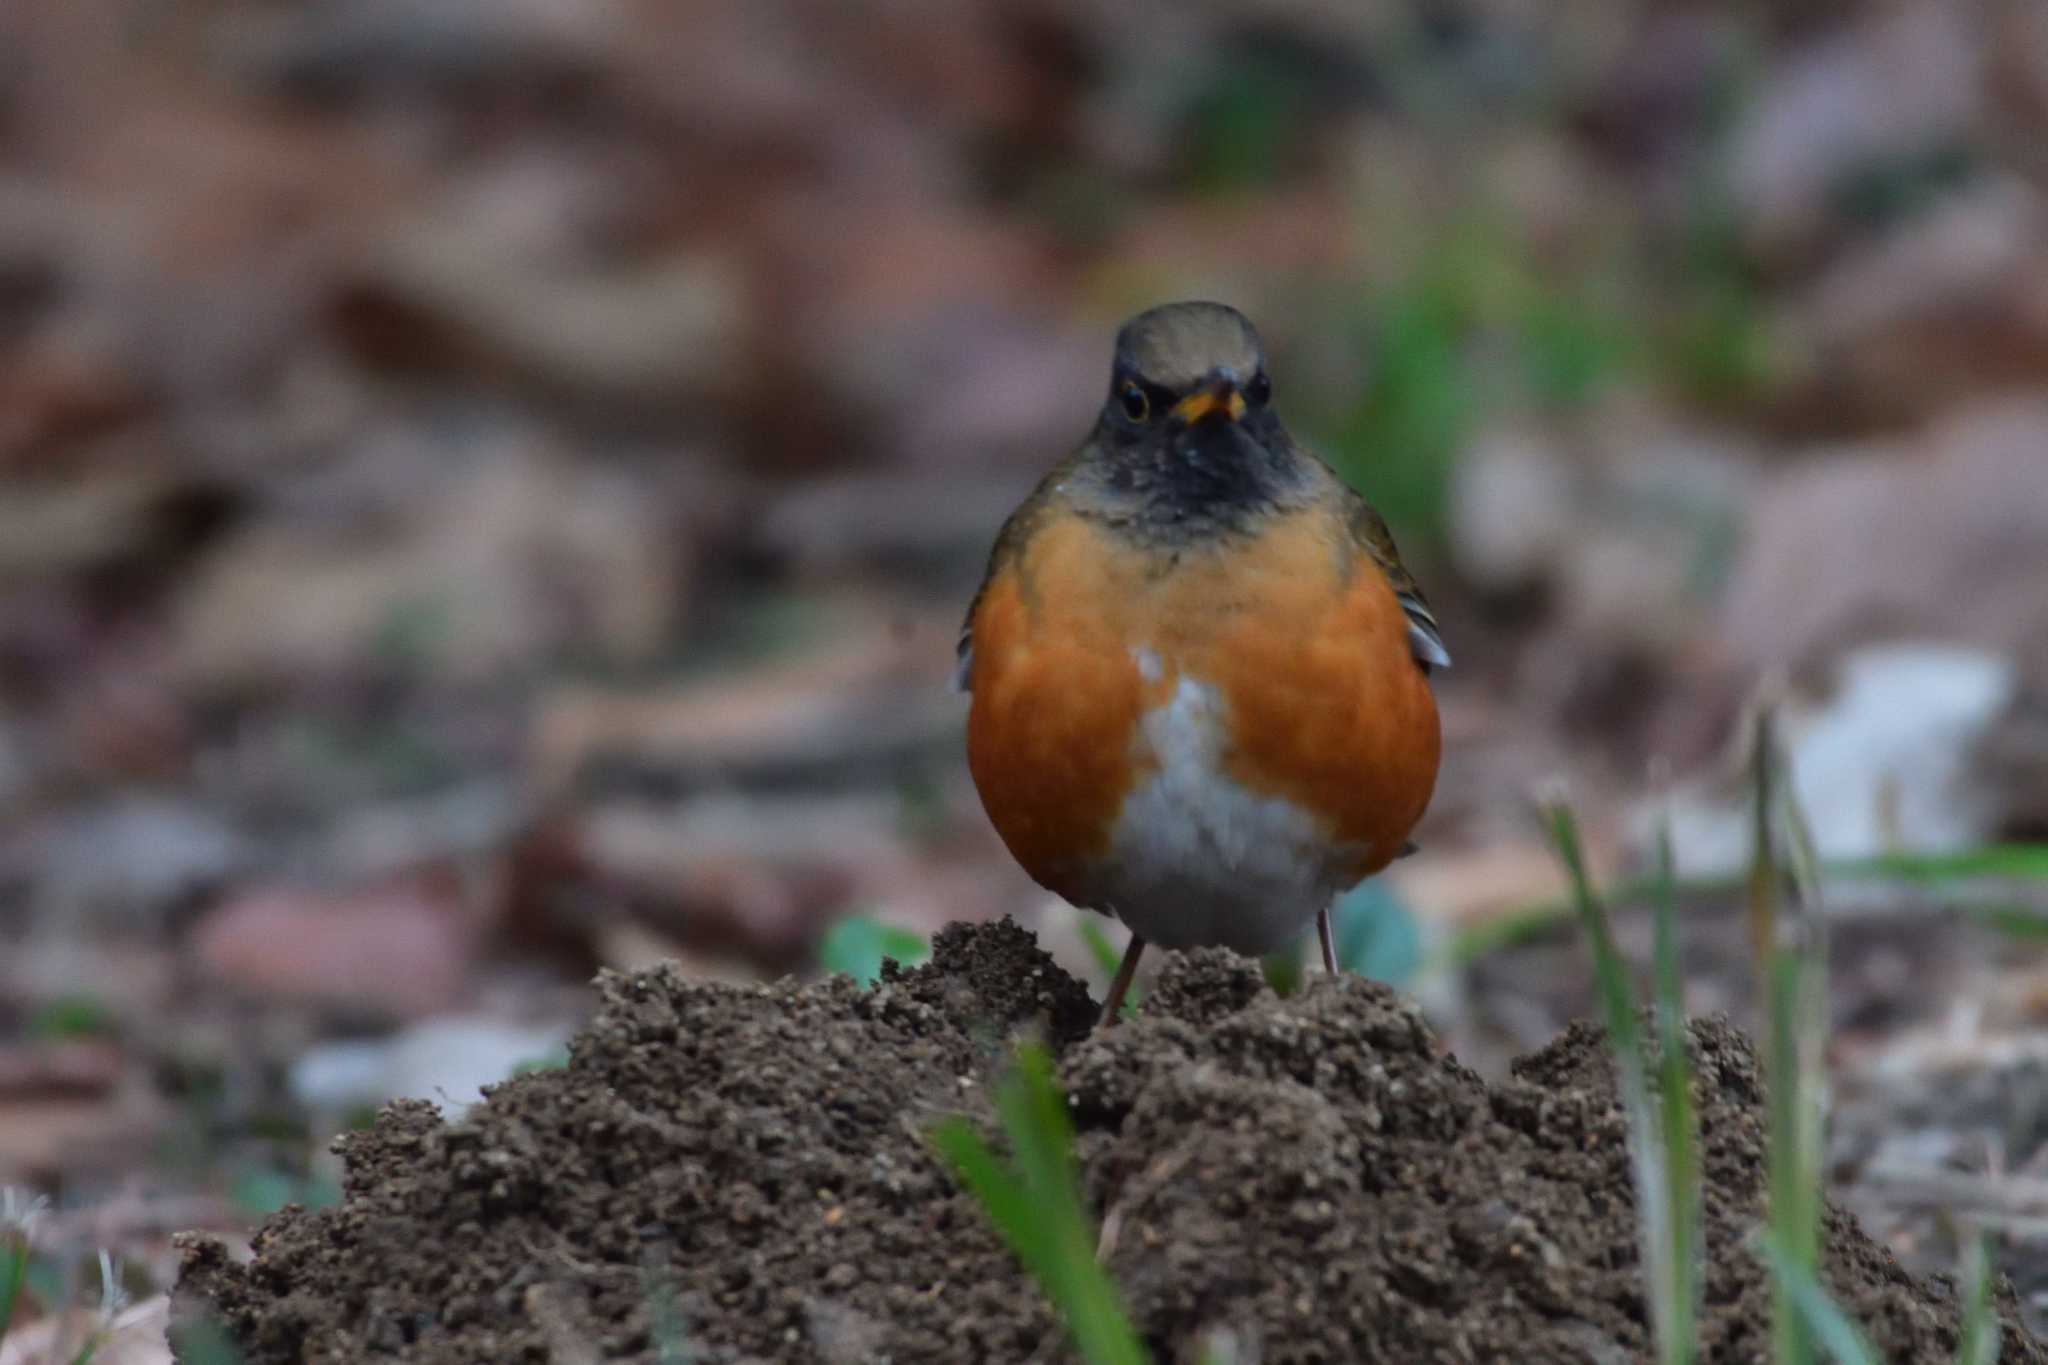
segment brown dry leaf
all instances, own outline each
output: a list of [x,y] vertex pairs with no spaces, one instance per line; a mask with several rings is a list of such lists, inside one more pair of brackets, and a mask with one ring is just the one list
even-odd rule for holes
[[148,401],[132,377],[114,358],[94,349],[50,338],[8,354],[0,351],[0,470],[39,469],[62,463],[79,444],[114,429],[142,414]]
[[393,233],[364,263],[347,308],[357,323],[374,323],[378,346],[410,335],[409,350],[424,336],[440,336],[459,359],[561,395],[590,401],[672,409],[731,387],[730,362],[745,349],[734,344],[742,322],[742,280],[729,261],[693,254],[604,273],[573,272],[496,250],[463,225],[419,222]]
[[121,1048],[115,1043],[78,1039],[10,1043],[0,1041],[0,1099],[9,1102],[47,1097],[95,1097],[111,1089],[121,1076],[126,1058]]
[[1836,429],[1848,424],[1893,425],[1951,411],[1973,397],[2033,387],[2048,370],[2048,210],[2039,190],[2009,176],[1993,176],[1910,220],[1886,236],[1841,254],[1806,292],[1783,305],[1776,324],[1787,350],[1799,358],[1779,379],[1777,404],[1786,417]]
[[26,68],[49,77],[21,83],[9,125],[20,135],[19,149],[70,226],[61,255],[79,307],[114,340],[119,359],[145,392],[184,401],[221,394],[268,373],[299,341],[347,244],[392,204],[398,182],[393,159],[333,119],[304,116],[281,104],[250,107],[213,79],[198,79],[168,54],[191,51],[190,43],[132,44],[79,5],[11,5],[27,12],[19,47]]
[[698,774],[734,775],[747,769],[850,764],[877,755],[944,741],[961,722],[962,702],[948,691],[958,617],[924,612],[889,615],[866,608],[837,622],[832,640],[790,660],[703,683],[633,693],[575,686],[541,701],[531,747],[531,765],[543,790],[562,791],[586,765],[608,756]]
[[688,980],[738,986],[758,985],[765,977],[760,962],[754,957],[702,952],[686,947],[679,938],[637,920],[618,919],[599,927],[593,935],[597,956],[603,966],[620,971],[644,971],[672,961]]
[[[1028,495],[1038,476],[1035,472],[1006,476],[978,468],[954,474],[941,472],[859,472],[808,480],[790,487],[773,501],[751,533],[759,549],[804,571],[819,572],[855,563],[907,557],[977,556],[985,552],[1005,518]],[[1050,462],[1050,444],[1041,453],[1041,462]]]
[[208,912],[191,933],[191,950],[208,971],[225,984],[261,998],[400,1017],[417,1017],[443,1010],[461,996],[478,937],[472,913],[451,887],[416,876],[382,888],[329,892],[286,886],[255,887],[236,894]]
[[[392,659],[400,639],[412,665],[445,681],[481,680],[579,643],[618,661],[643,658],[665,638],[679,607],[681,556],[664,510],[635,488],[598,470],[579,468],[529,447],[470,462],[419,491],[395,524],[351,537],[282,522],[259,524],[220,545],[181,600],[176,660],[183,678],[204,687],[340,676]],[[441,452],[423,447],[417,456],[429,462]]]
[[1733,191],[1752,238],[1766,251],[1790,253],[1803,249],[1833,226],[1831,194],[1858,168],[1918,156],[1963,137],[1979,114],[1976,39],[1966,7],[1933,0],[1869,7],[1860,22],[1828,33],[1780,60],[1756,101],[1741,113],[1729,153]]
[[1525,591],[1539,585],[1552,589],[1561,630],[1554,639],[1565,655],[1595,661],[1620,649],[1666,659],[1703,633],[1727,542],[1738,530],[1757,462],[1755,448],[1736,433],[1680,420],[1634,396],[1619,395],[1572,416],[1539,421],[1528,417],[1495,427],[1474,441],[1451,474],[1449,514],[1451,543],[1460,567],[1473,581],[1493,592]]
[[241,9],[228,11],[220,36],[222,53],[250,77],[290,89],[329,91],[389,80],[461,83],[488,75],[507,81],[528,81],[544,88],[548,81],[589,78],[612,49],[630,41],[634,31],[625,23],[628,7],[610,0],[489,0],[482,3],[448,3],[444,0],[389,0],[336,8]]
[[984,543],[1034,480],[1077,443],[1098,396],[1107,359],[1107,336],[1101,327],[1057,329],[1035,325],[987,301],[905,321],[886,340],[886,347],[850,379],[861,387],[850,400],[889,405],[875,443],[925,489],[888,519],[898,524],[913,506],[941,527],[962,530],[976,521]]
[[2048,188],[2048,10],[2033,0],[1990,0],[1986,7],[1985,78],[1988,131],[2000,153],[2041,187]]
[[1110,308],[1112,313],[1158,300],[1170,280],[1173,295],[1234,299],[1257,315],[1269,345],[1287,340],[1286,315],[1256,306],[1277,277],[1356,278],[1360,245],[1354,208],[1342,193],[1325,187],[1265,193],[1233,203],[1156,204],[1122,245],[1124,258],[1143,265]]
[[895,804],[884,794],[838,798],[705,798],[670,811],[620,803],[597,806],[579,820],[575,837],[584,867],[604,881],[636,892],[636,899],[677,914],[677,926],[689,947],[742,943],[779,958],[798,952],[812,940],[825,918],[858,899],[863,882],[903,867],[908,857],[897,829]]
[[140,463],[124,468],[91,470],[87,475],[46,481],[10,480],[0,501],[0,577],[49,576],[82,570],[138,549],[149,541],[156,513],[186,485],[186,479],[160,464]]
[[1789,470],[1757,490],[1747,543],[1727,590],[1722,634],[1734,658],[1753,669],[1791,667],[1832,658],[1847,645],[1875,637],[1920,638],[1972,644],[2025,662],[2032,677],[2048,678],[2048,602],[2038,586],[2048,580],[2048,480],[2040,477],[2048,441],[2048,401],[2019,400],[1964,407],[1909,440],[1852,447]]
[[0,1108],[0,1184],[38,1182],[60,1171],[73,1178],[131,1168],[144,1160],[164,1118],[163,1104],[149,1079],[130,1069],[105,1091],[85,1098],[55,1095],[32,1099],[10,1097]]

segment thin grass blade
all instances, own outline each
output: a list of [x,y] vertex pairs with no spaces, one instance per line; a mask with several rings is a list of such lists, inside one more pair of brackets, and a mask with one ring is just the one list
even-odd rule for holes
[[[2048,843],[1994,844],[1954,853],[1890,853],[1821,863],[1819,870],[1826,883],[1892,883],[1956,891],[1981,882],[1983,901],[1957,897],[1957,908],[2000,931],[2021,937],[2048,937],[2048,912],[2027,903],[2029,893],[2039,895],[2038,883],[2048,883]],[[1568,898],[1542,900],[1519,906],[1460,929],[1427,957],[1423,971],[1450,970],[1541,936],[1575,915]],[[1677,879],[1677,891],[1688,900],[1745,893],[1751,871],[1747,868],[1737,875],[1703,875]],[[1639,878],[1610,886],[1606,898],[1611,906],[1649,903],[1660,891],[1656,878]]]
[[[1693,1189],[1676,1187],[1664,1110],[1650,1099],[1648,1061],[1628,969],[1617,948],[1605,909],[1591,883],[1574,815],[1560,802],[1546,811],[1550,834],[1570,884],[1574,902],[1592,948],[1597,993],[1617,1068],[1619,1088],[1630,1131],[1630,1153],[1637,1190],[1641,1246],[1660,1361],[1665,1365],[1688,1365],[1695,1353],[1691,1289],[1692,1256],[1678,1239],[1683,1235],[1675,1216],[1697,1196]],[[1682,1040],[1668,1051],[1679,1077],[1673,1086],[1682,1109],[1690,1106]],[[1676,1022],[1682,1009],[1674,990],[1669,1013]]]
[[984,1139],[964,1118],[945,1119],[933,1130],[932,1141],[959,1179],[977,1199],[997,1231],[1030,1272],[1048,1286],[1055,1273],[1055,1257],[1047,1243],[1025,1186],[1006,1172]]
[[652,1245],[644,1249],[641,1269],[642,1297],[648,1312],[650,1337],[655,1347],[656,1365],[696,1365],[697,1355],[689,1340],[686,1322],[672,1273],[663,1252]]
[[1766,1233],[1761,1245],[1773,1278],[1815,1342],[1839,1365],[1878,1365],[1879,1357],[1859,1330],[1825,1290],[1814,1271],[1793,1258],[1772,1233]]
[[1597,997],[1618,1058],[1625,1058],[1640,1076],[1643,1055],[1633,988],[1626,967],[1615,944],[1604,908],[1592,888],[1575,817],[1568,808],[1558,803],[1545,812],[1551,838],[1571,885],[1574,905],[1592,945]]
[[1746,886],[1746,901],[1753,960],[1757,981],[1767,980],[1769,955],[1778,938],[1779,871],[1773,849],[1774,770],[1771,757],[1775,746],[1773,716],[1766,706],[1754,718],[1750,775],[1751,795],[1752,851]]
[[1027,1045],[1018,1050],[1016,1070],[998,1095],[998,1107],[1015,1146],[1025,1184],[1050,1226],[1048,1240],[1055,1252],[1059,1299],[1083,1355],[1094,1365],[1137,1365],[1146,1355],[1121,1306],[1117,1292],[1095,1256],[1095,1239],[1077,1187],[1071,1156],[1073,1134],[1065,1100],[1055,1083],[1051,1056],[1042,1046]]
[[30,1254],[25,1239],[0,1239],[0,1341],[5,1339],[26,1278]]
[[1991,1288],[1992,1279],[1983,1236],[1976,1233],[1964,1245],[1961,1265],[1963,1310],[1957,1365],[1995,1365],[2000,1352],[2000,1324],[1992,1305]]
[[1084,915],[1077,922],[1077,931],[1094,962],[1097,969],[1106,980],[1113,980],[1120,965],[1121,953],[1114,945],[1101,925],[1093,916]]
[[1671,836],[1668,822],[1659,828],[1657,868],[1660,889],[1654,903],[1654,982],[1659,1050],[1659,1096],[1665,1164],[1669,1250],[1662,1272],[1669,1280],[1667,1291],[1672,1315],[1671,1334],[1682,1346],[1664,1356],[1669,1365],[1685,1365],[1696,1353],[1695,1325],[1700,1289],[1700,1196],[1697,1145],[1697,1122],[1692,1101],[1692,1079],[1686,1040],[1683,978],[1678,956],[1676,886]]
[[1779,1365],[1809,1365],[1815,1358],[1817,1331],[1814,1314],[1798,1301],[1802,1277],[1817,1284],[1822,1202],[1821,1144],[1826,1028],[1825,942],[1818,905],[1820,884],[1813,842],[1776,740],[1773,711],[1766,705],[1756,714],[1751,770],[1754,838],[1748,880],[1750,919],[1758,970],[1767,1074],[1769,1233],[1773,1249],[1796,1274],[1774,1276],[1774,1338]]
[[1071,1159],[1072,1125],[1054,1079],[1050,1055],[1041,1046],[1020,1047],[1016,1066],[997,1091],[996,1107],[1013,1151],[1014,1171],[1005,1169],[985,1140],[962,1118],[946,1120],[933,1133],[934,1144],[1065,1319],[1083,1358],[1093,1365],[1144,1365],[1148,1357],[1125,1313],[1115,1287],[1095,1256],[1092,1226],[1081,1199]]

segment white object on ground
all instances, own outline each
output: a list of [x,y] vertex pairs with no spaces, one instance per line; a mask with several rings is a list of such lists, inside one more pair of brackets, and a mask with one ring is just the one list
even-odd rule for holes
[[[1971,781],[1972,750],[2014,697],[2019,679],[2012,661],[1984,652],[1931,644],[1905,643],[1866,647],[1843,657],[1834,694],[1820,701],[1788,702],[1781,714],[1781,736],[1788,755],[1793,786],[1823,860],[1851,859],[1904,851],[1930,853],[1968,848],[1992,836],[1993,805]],[[1685,876],[1735,872],[1749,861],[1751,834],[1747,784],[1717,777],[1683,784],[1669,800],[1675,860]],[[1630,832],[1639,848],[1651,846],[1662,802],[1639,809]]]
[[557,1059],[571,1032],[567,1025],[529,1026],[476,1017],[443,1016],[422,1020],[384,1039],[324,1043],[309,1049],[291,1067],[290,1085],[295,1097],[310,1107],[331,1110],[401,1098],[424,1098],[437,1104],[446,1118],[455,1119],[481,1098],[481,1087],[507,1080],[520,1065]]

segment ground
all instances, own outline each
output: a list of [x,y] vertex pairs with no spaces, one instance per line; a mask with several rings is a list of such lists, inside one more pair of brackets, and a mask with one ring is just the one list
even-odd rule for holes
[[[1192,1361],[1231,1344],[1239,1359],[1577,1362],[1649,1359],[1625,1128],[1602,1036],[1579,1025],[1490,1082],[1451,1057],[1412,1002],[1362,977],[1313,978],[1298,996],[1275,997],[1253,964],[1216,949],[1173,956],[1134,1020],[1094,1032],[1089,995],[1012,923],[949,928],[927,966],[891,971],[871,990],[848,980],[743,988],[689,980],[670,967],[603,977],[601,1009],[562,1068],[515,1078],[453,1125],[422,1103],[398,1103],[341,1144],[347,1172],[341,1205],[272,1217],[245,1265],[212,1239],[189,1239],[176,1305],[181,1321],[216,1313],[255,1365],[289,1361],[480,1362],[661,1359],[683,1339],[695,1361],[1052,1361],[1072,1358],[1053,1312],[927,1145],[931,1125],[953,1111],[982,1117],[1013,1040],[1034,1035],[1052,1044],[1075,1122],[1084,1189],[1103,1220],[1103,1258],[1158,1359]],[[1706,1362],[1762,1360],[1769,1344],[1769,1282],[1747,1239],[1758,1221],[1764,1155],[1759,1069],[1745,1040],[1724,1021],[1692,1028],[1704,1142],[1707,1271],[1700,1337]],[[1825,1228],[1825,1281],[1889,1361],[1947,1361],[1957,1347],[1953,1284],[1914,1277],[1837,1209]],[[2003,1286],[2004,1362],[2048,1362]]]

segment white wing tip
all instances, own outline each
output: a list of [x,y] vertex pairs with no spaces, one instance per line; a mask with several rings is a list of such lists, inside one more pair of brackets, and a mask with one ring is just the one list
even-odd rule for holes
[[1408,631],[1412,654],[1420,662],[1430,667],[1450,668],[1452,660],[1441,640],[1418,624],[1411,622]]

